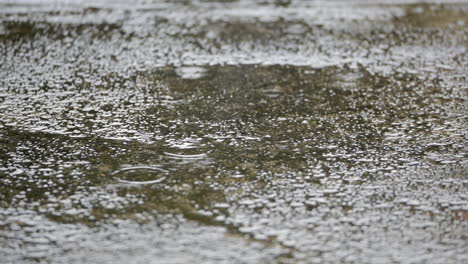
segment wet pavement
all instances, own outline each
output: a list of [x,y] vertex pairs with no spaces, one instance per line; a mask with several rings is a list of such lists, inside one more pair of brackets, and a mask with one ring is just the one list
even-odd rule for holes
[[130,4],[126,1],[0,1],[0,263],[468,263],[467,87],[468,1],[288,1],[135,1]]

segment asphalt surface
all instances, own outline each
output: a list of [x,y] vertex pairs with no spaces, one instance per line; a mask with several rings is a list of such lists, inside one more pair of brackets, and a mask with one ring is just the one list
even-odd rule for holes
[[84,1],[0,1],[0,263],[468,263],[467,85],[468,1],[285,1]]

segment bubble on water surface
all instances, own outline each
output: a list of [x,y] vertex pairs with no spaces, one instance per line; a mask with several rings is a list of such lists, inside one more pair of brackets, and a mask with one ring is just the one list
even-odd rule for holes
[[169,158],[173,159],[190,160],[197,160],[204,159],[208,156],[205,154],[179,154],[167,152],[165,152],[163,153],[169,157]]
[[158,167],[150,166],[135,166],[131,167],[126,167],[118,170],[112,173],[112,174],[117,181],[121,183],[130,184],[142,185],[147,184],[153,184],[162,182],[166,179],[168,171]]

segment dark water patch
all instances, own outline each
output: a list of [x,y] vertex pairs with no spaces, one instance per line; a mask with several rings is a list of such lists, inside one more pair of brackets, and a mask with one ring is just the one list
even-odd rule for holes
[[84,35],[90,36],[95,39],[109,39],[114,33],[121,34],[126,34],[121,28],[121,25],[114,23],[83,23],[79,24],[67,23],[56,23],[45,21],[12,20],[2,21],[3,31],[0,31],[0,39],[5,42],[22,42],[38,38],[47,37],[52,40],[65,40],[65,43],[69,43],[70,39],[79,38]]
[[[163,213],[185,214],[195,216],[197,211],[222,198],[216,198],[223,193],[217,188],[210,187],[205,178],[214,172],[210,169],[199,168],[183,162],[167,160],[167,148],[156,145],[146,145],[117,141],[87,138],[75,139],[62,135],[53,135],[42,133],[34,133],[10,131],[3,135],[9,144],[2,144],[2,153],[5,157],[2,169],[2,205],[7,207],[15,205],[33,210],[45,215],[56,221],[67,223],[80,223],[93,224],[102,219],[119,216],[125,218],[130,218],[136,213],[156,211]],[[136,164],[131,166],[120,167],[123,164]]]
[[[46,192],[69,196],[77,192],[83,194],[95,187],[104,188],[117,182],[113,174],[124,165],[138,167],[156,166],[165,172],[164,181],[152,179],[153,173],[134,170],[120,181],[129,181],[135,177],[145,182],[158,184],[134,190],[149,199],[144,204],[153,199],[161,200],[161,211],[179,210],[175,204],[158,196],[150,198],[161,189],[172,190],[187,189],[184,195],[177,193],[177,197],[194,210],[195,205],[210,209],[210,203],[198,199],[196,193],[189,191],[199,184],[203,185],[207,195],[229,187],[237,188],[242,183],[268,184],[272,173],[279,175],[292,171],[305,174],[302,180],[319,184],[337,172],[356,168],[389,172],[421,158],[434,162],[459,162],[463,155],[458,142],[434,143],[425,135],[433,135],[432,120],[445,111],[444,102],[433,99],[442,93],[436,80],[422,80],[413,75],[399,74],[389,77],[372,74],[363,68],[333,67],[318,69],[307,67],[283,66],[238,65],[234,66],[204,66],[203,75],[196,78],[186,78],[178,73],[178,68],[169,66],[152,72],[144,72],[124,79],[124,85],[118,86],[120,78],[110,76],[102,86],[78,86],[81,94],[92,93],[74,108],[82,114],[82,118],[69,120],[82,134],[78,137],[69,133],[29,132],[12,130],[4,135],[3,152],[8,185],[17,187],[5,189],[5,199],[11,202],[14,196],[24,191],[30,199],[42,200]],[[129,120],[116,124],[149,135],[150,145],[124,137],[120,139],[93,135],[96,121],[105,124],[111,121],[102,112],[120,111],[121,106],[137,109],[131,113],[123,112],[136,121],[126,124]],[[128,104],[104,104],[104,109],[92,106],[97,100],[95,93],[128,91],[128,87],[134,87],[144,101],[127,99]],[[457,151],[461,157],[448,160],[438,153]],[[45,85],[34,93],[39,94],[62,89]],[[317,166],[322,172],[310,174],[310,166]],[[57,116],[69,119],[66,109]],[[38,149],[49,149],[38,156]],[[427,145],[419,144],[422,140],[428,141]],[[374,175],[365,180],[376,180]],[[352,179],[344,179],[348,182],[357,182]],[[19,157],[15,162],[13,154]],[[41,171],[40,178],[35,171]]]
[[468,22],[466,14],[466,6],[458,4],[448,3],[447,5],[441,4],[442,5],[419,4],[415,4],[406,6],[406,16],[397,19],[398,22],[404,24],[422,28],[456,29],[465,29]]
[[299,35],[306,34],[312,27],[300,21],[294,22],[293,20],[286,23],[282,20],[272,22],[253,21],[251,22],[242,21],[236,22],[221,22],[211,26],[206,33],[209,38],[218,38],[223,41],[236,43],[249,42],[255,43],[258,42],[263,43],[275,41],[288,33],[292,35],[295,33]]

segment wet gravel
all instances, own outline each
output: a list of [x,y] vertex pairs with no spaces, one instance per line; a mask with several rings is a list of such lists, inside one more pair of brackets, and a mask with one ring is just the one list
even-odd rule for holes
[[0,1],[0,263],[418,263],[468,263],[467,87],[468,1],[299,1],[287,0],[265,1],[120,1]]

